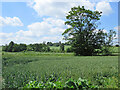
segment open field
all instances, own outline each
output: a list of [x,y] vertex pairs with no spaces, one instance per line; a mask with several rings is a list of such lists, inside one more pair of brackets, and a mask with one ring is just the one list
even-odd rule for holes
[[22,87],[26,85],[29,81],[39,81],[43,80],[47,77],[48,77],[52,74],[56,76],[57,77],[62,77],[63,81],[67,80],[70,78],[72,78],[76,80],[80,77],[91,81],[93,84],[97,85],[102,88],[104,87],[107,88],[117,87],[118,80],[118,56],[85,56],[87,57],[81,56],[74,56],[73,53],[49,53],[31,52],[21,52],[15,53],[3,52],[3,77],[5,81],[4,80],[5,84],[6,82],[5,87],[13,88],[11,87]]

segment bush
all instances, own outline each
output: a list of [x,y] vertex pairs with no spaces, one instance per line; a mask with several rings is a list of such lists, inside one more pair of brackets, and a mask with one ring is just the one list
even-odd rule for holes
[[67,48],[66,52],[73,52],[72,49],[73,48]]
[[41,81],[39,82],[35,81],[31,81],[27,84],[25,84],[27,85],[23,87],[23,89],[28,88],[47,88],[62,89],[71,89],[69,88],[76,89],[87,89],[92,88],[96,88],[98,87],[91,84],[91,83],[84,79],[79,78],[77,81],[76,81],[71,78],[67,81],[66,82],[62,82],[60,79],[56,80],[55,81],[55,77],[53,76],[50,78],[45,82]]

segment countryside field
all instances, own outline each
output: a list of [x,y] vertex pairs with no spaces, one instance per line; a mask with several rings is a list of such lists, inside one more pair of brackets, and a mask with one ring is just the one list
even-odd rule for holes
[[[74,56],[73,53],[48,53],[34,52],[30,51],[32,52],[4,52],[2,53],[3,63],[3,87],[7,88],[24,87],[28,82],[33,81],[38,81],[36,82],[44,81],[52,75],[57,78],[62,78],[62,82],[64,82],[70,78],[77,80],[78,78],[82,78],[91,81],[92,84],[96,85],[100,88],[117,88],[118,86],[118,56]],[[116,53],[118,52],[116,48],[114,49],[114,53]]]

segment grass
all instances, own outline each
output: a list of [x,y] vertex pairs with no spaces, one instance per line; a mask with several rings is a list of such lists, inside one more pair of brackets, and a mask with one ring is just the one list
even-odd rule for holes
[[3,77],[5,84],[4,86],[7,87],[11,88],[16,87],[22,87],[26,85],[29,81],[43,81],[52,74],[58,77],[62,77],[63,81],[65,81],[69,79],[70,78],[72,78],[76,80],[79,78],[81,78],[89,80],[94,84],[99,86],[100,87],[117,87],[118,69],[118,56],[85,56],[87,57],[81,56],[74,56],[73,53],[49,53],[31,52],[24,52],[14,53],[4,52],[3,55]]

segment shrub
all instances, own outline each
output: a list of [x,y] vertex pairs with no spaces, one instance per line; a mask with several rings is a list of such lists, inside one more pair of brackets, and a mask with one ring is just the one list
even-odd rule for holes
[[66,52],[73,52],[72,49],[73,48],[67,48]]
[[91,84],[91,83],[84,79],[79,78],[77,81],[74,80],[70,78],[68,81],[64,82],[62,82],[62,81],[58,79],[59,80],[55,80],[54,76],[53,78],[52,76],[51,78],[49,78],[46,82],[40,81],[41,82],[31,81],[27,84],[25,84],[27,85],[23,87],[24,89],[27,88],[52,88],[56,89],[54,88],[59,89],[67,89],[71,88],[76,89],[85,89],[92,88],[96,88],[98,87]]

